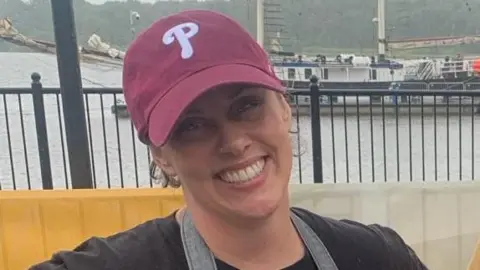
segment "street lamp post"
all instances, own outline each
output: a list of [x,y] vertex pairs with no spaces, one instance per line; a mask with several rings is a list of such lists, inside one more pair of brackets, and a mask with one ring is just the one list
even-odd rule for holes
[[134,11],[130,11],[130,24],[132,36],[132,40],[135,39],[136,33],[135,25],[140,19],[140,14],[138,12]]

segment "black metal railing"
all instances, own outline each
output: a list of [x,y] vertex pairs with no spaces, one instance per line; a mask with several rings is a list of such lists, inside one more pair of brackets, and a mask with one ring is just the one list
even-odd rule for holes
[[[315,80],[308,89],[289,89],[294,121],[292,125],[292,144],[295,155],[291,182],[302,183],[375,182],[408,181],[462,181],[475,179],[479,144],[476,140],[480,132],[480,128],[475,128],[480,110],[480,92],[470,84],[460,87],[448,87],[442,88],[425,84],[418,84],[405,90],[345,90],[321,89]],[[72,188],[60,90],[56,88],[42,88],[39,74],[33,74],[31,88],[16,88],[0,89],[0,182],[2,189]],[[150,156],[147,147],[138,141],[122,99],[122,90],[118,88],[83,88],[89,149],[94,187],[110,188],[121,187],[148,187],[158,184],[149,177]]]

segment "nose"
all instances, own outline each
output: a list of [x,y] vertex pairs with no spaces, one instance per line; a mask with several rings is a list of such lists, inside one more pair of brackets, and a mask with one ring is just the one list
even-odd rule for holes
[[240,156],[245,153],[245,151],[249,148],[252,143],[251,139],[248,135],[248,131],[243,128],[237,124],[238,125],[232,124],[227,124],[229,125],[224,125],[221,131],[219,150],[222,155]]

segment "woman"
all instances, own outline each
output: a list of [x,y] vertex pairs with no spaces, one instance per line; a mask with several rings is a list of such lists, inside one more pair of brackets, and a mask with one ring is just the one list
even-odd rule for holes
[[224,15],[208,11],[186,11],[159,20],[137,38],[127,52],[124,68],[124,91],[127,105],[140,139],[151,148],[155,164],[162,170],[170,185],[183,187],[187,207],[179,210],[168,217],[150,221],[128,231],[106,238],[91,238],[72,251],[58,253],[49,261],[33,267],[33,269],[67,269],[71,270],[130,269],[196,269],[200,270],[253,269],[349,270],[362,269],[426,269],[414,253],[393,230],[376,225],[367,226],[351,221],[338,221],[316,215],[308,211],[289,207],[288,186],[292,165],[292,151],[289,130],[291,126],[291,110],[284,97],[285,90],[273,72],[266,54],[241,26]]

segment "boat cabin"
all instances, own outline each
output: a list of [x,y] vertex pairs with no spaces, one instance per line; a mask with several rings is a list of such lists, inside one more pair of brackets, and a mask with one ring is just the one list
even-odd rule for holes
[[441,64],[441,74],[442,78],[447,79],[466,79],[470,77],[474,76],[473,63],[476,60],[465,60],[459,55],[453,58],[445,57]]
[[421,80],[426,81],[439,80],[444,80],[448,82],[461,82],[476,76],[473,66],[476,60],[474,59],[464,59],[458,55],[455,57],[451,58],[447,56],[443,59],[429,59],[421,60],[415,65],[409,67],[415,67],[416,70],[406,71],[406,80]]
[[403,65],[393,61],[377,63],[373,57],[360,56],[341,54],[331,60],[324,56],[318,55],[313,59],[305,60],[304,57],[298,56],[294,59],[290,58],[276,59],[272,61],[276,73],[279,78],[284,81],[295,82],[308,82],[313,75],[317,76],[321,82],[384,82],[398,80],[402,80],[404,76]]

